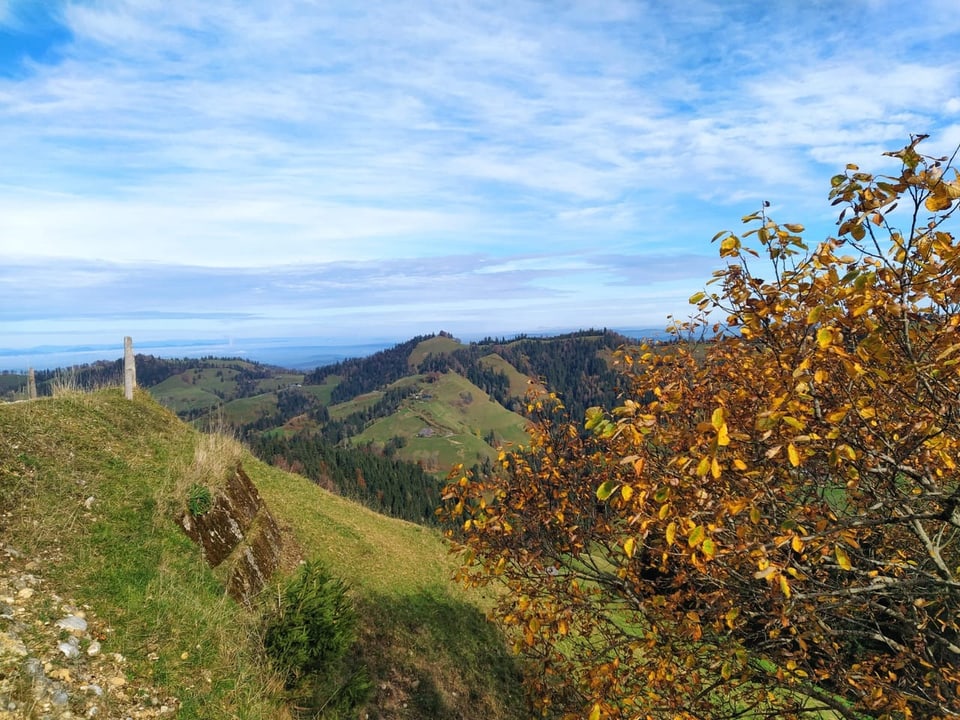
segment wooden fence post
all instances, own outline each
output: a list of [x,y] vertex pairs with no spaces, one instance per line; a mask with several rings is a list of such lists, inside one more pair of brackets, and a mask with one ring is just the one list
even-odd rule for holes
[[124,392],[126,400],[132,400],[134,388],[136,387],[136,376],[135,361],[133,349],[132,338],[127,335],[124,339]]
[[35,372],[33,368],[28,369],[27,381],[28,399],[33,400],[37,398],[37,392],[35,376]]

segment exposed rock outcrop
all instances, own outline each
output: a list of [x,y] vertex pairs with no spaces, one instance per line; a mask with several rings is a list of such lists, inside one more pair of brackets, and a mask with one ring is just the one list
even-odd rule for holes
[[282,544],[281,532],[257,490],[240,464],[221,486],[214,488],[211,508],[198,516],[186,511],[180,518],[180,524],[184,531],[193,541],[201,546],[203,554],[210,567],[215,568],[226,562],[229,566],[227,590],[235,600],[246,603],[261,590],[280,563]]

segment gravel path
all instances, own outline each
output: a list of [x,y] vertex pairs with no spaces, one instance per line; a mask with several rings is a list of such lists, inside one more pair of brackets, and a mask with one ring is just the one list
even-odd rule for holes
[[71,718],[125,719],[174,717],[178,706],[176,698],[169,697],[142,679],[132,676],[125,657],[111,650],[111,628],[97,618],[95,609],[58,596],[43,578],[43,568],[56,562],[55,556],[30,558],[8,545],[0,548],[0,720],[65,720]]

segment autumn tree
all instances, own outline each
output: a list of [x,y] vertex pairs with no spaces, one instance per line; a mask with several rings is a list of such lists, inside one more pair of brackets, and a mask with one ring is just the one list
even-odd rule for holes
[[553,397],[530,402],[537,417],[528,449],[504,453],[495,478],[454,477],[444,492],[443,510],[462,555],[461,578],[472,584],[503,582],[496,616],[531,663],[531,694],[545,716],[603,718],[943,718],[960,716],[960,247],[948,227],[960,196],[960,180],[950,160],[920,154],[921,135],[891,156],[901,167],[890,175],[871,175],[852,165],[832,179],[829,197],[840,212],[837,236],[808,246],[800,225],[775,223],[764,210],[743,219],[747,231],[715,236],[725,266],[692,301],[695,315],[677,328],[678,338],[710,337],[620,351],[623,394],[620,407],[588,410],[585,425],[564,419]]

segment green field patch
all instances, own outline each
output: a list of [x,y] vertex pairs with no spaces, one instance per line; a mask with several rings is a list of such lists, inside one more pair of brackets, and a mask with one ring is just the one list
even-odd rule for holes
[[328,407],[328,411],[331,419],[340,419],[353,414],[367,409],[372,406],[384,396],[384,391],[376,390],[356,397],[348,401],[334,405]]
[[192,375],[188,373],[183,373],[171,377],[150,388],[150,393],[163,405],[177,413],[209,409],[219,404],[221,399],[201,385],[192,383]]
[[256,386],[257,391],[261,393],[273,392],[293,386],[302,386],[304,376],[303,373],[294,373],[280,372],[268,378],[264,378],[257,381]]
[[223,405],[222,412],[224,420],[230,425],[237,426],[255,421],[261,417],[275,413],[278,407],[276,393],[265,393],[260,395],[234,400]]

